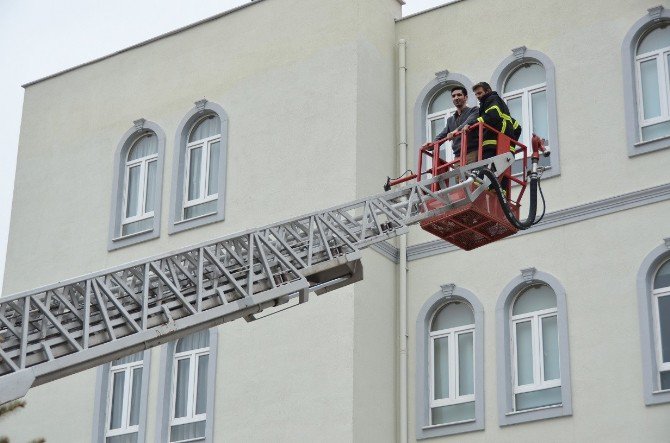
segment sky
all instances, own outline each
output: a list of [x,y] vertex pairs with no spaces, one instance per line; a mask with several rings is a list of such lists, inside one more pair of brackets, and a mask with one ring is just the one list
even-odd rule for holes
[[[11,205],[23,100],[23,91],[21,85],[103,56],[159,35],[250,2],[249,0],[100,0],[0,0],[0,135],[0,233],[0,291],[3,283],[7,241],[10,221]],[[405,0],[406,4],[403,8],[403,17],[408,15],[455,0]],[[38,251],[25,251],[36,256]]]

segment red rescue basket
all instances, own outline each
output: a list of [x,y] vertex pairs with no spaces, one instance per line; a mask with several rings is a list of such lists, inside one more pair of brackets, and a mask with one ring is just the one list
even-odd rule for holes
[[[463,170],[471,171],[477,168],[489,165],[485,158],[482,144],[484,127],[497,134],[496,156],[512,152],[522,154],[521,167],[518,173],[512,174],[513,161],[505,164],[506,168],[502,171],[495,171],[504,192],[506,203],[514,215],[518,220],[522,197],[526,189],[527,150],[525,146],[484,123],[476,123],[462,133],[460,156],[449,162],[440,156],[440,146],[448,140],[444,139],[427,143],[420,148],[418,163],[418,173],[390,181],[391,186],[414,179],[418,182],[439,176],[447,172],[460,170],[459,174],[445,174],[446,178],[429,184],[431,193],[446,193],[451,209],[422,221],[420,225],[426,231],[465,250],[470,250],[512,235],[519,230],[506,217],[496,194],[493,190],[479,188],[482,184],[473,182],[465,186],[458,186],[458,182],[466,179]],[[478,131],[478,143],[477,162],[467,164],[467,139],[475,134],[471,131]],[[444,207],[445,203],[435,198],[429,198],[423,211],[431,211]],[[487,155],[492,161],[494,156]]]

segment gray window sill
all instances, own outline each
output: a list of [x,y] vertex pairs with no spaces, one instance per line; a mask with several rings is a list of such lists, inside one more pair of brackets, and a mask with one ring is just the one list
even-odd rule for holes
[[216,210],[213,212],[204,214],[194,217],[177,221],[173,224],[177,225],[194,221],[217,214]]
[[431,425],[422,427],[423,430],[428,430],[435,429],[457,425],[467,423],[472,423],[476,421],[475,419],[467,419],[469,420],[465,420],[453,422],[442,424]]
[[506,413],[505,415],[508,416],[512,416],[524,414],[536,411],[539,411],[552,409],[564,407],[562,403],[560,404],[547,406],[536,408],[519,411],[515,411]]
[[146,229],[148,230],[141,231],[123,236],[117,237],[112,239],[113,242],[116,242],[136,237],[145,234],[149,233],[153,231],[153,229]]

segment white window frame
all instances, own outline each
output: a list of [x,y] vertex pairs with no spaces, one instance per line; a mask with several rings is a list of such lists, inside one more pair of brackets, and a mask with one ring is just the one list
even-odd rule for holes
[[[561,378],[549,380],[544,380],[545,367],[544,369],[542,330],[542,320],[546,318],[557,317],[558,312],[557,307],[522,314],[514,315],[510,312],[510,318],[511,356],[512,370],[514,382],[513,387],[513,409],[517,411],[516,402],[516,395],[518,394],[544,390],[561,386]],[[517,331],[516,324],[530,321],[531,325],[532,349],[533,377],[533,383],[523,385],[519,385],[518,379],[517,354]],[[560,341],[559,343],[559,367],[560,369]],[[514,305],[518,299],[517,298],[510,309],[513,309]]]
[[[133,385],[133,370],[140,368],[144,371],[144,363],[141,358],[140,360],[119,365],[112,364],[109,371],[108,390],[106,409],[107,413],[105,419],[105,438],[134,433],[139,433],[139,425],[129,426]],[[112,402],[114,391],[114,375],[121,372],[125,372],[122,402],[122,420],[121,427],[114,429],[110,429],[111,423]],[[138,403],[137,408],[141,408]],[[145,376],[143,372],[142,378]],[[142,381],[140,378],[140,385]]]
[[[148,173],[149,164],[156,161],[156,172],[158,175],[158,153],[153,154],[130,161],[126,158],[124,177],[124,181],[122,209],[123,213],[122,218],[120,235],[123,237],[123,227],[128,224],[154,217],[154,210],[150,211],[146,211],[146,201]],[[129,176],[130,170],[134,167],[140,167],[140,178],[139,176],[140,185],[138,189],[138,203],[139,213],[135,216],[127,217],[127,207],[129,200],[128,188],[129,184]],[[150,229],[127,235],[136,235],[153,229],[153,225]],[[132,150],[132,147],[128,152],[127,156],[129,156]],[[134,147],[140,139],[138,139],[133,144]]]
[[[503,98],[506,103],[512,99],[521,97],[522,120],[524,124],[529,130],[523,131],[522,135],[519,141],[527,147],[528,157],[532,153],[531,136],[534,127],[532,117],[532,94],[543,92],[547,93],[547,83],[545,79],[545,82],[533,85],[504,93]],[[516,153],[515,158],[519,159],[523,158],[523,153]],[[550,147],[547,140],[545,140],[545,146],[549,151]],[[505,81],[505,85],[509,79],[509,76]],[[512,75],[517,71],[514,70],[511,75]]]
[[661,373],[663,372],[670,371],[670,362],[663,362],[660,318],[659,313],[658,302],[661,297],[670,297],[670,287],[663,287],[665,288],[654,289],[652,292],[652,316],[654,325],[655,345],[657,360],[657,386],[659,386],[659,392],[670,392],[670,389],[660,390],[661,383]]
[[[638,109],[638,135],[640,140],[643,140],[642,131],[644,127],[651,126],[660,123],[666,122],[670,120],[670,80],[667,78],[670,73],[670,68],[668,59],[670,56],[670,46],[654,51],[635,55],[635,68],[636,86]],[[656,59],[657,65],[657,77],[659,88],[658,92],[659,96],[661,116],[647,119],[644,118],[644,106],[642,88],[641,63]]]
[[[472,402],[475,401],[475,369],[474,352],[473,355],[473,394],[461,395],[458,390],[460,378],[459,369],[458,336],[465,334],[472,333],[473,341],[473,348],[475,341],[475,324],[470,324],[449,329],[430,332],[429,337],[429,342],[430,350],[429,354],[430,398],[430,406],[431,410],[434,408]],[[436,340],[441,339],[446,337],[448,339],[449,367],[449,398],[435,398],[435,364],[434,345]],[[433,425],[431,416],[429,424]]]
[[[447,121],[456,111],[456,107],[451,107],[444,110],[428,114],[427,114],[425,122],[426,126],[426,142],[432,142],[432,122],[442,119],[443,121],[443,128],[446,127]],[[448,162],[454,160],[454,155],[451,146],[451,142],[445,142],[442,146],[445,152],[445,160]],[[437,91],[429,102],[429,107],[438,95],[442,94],[445,90],[449,92],[450,88],[448,88]],[[427,167],[432,167],[432,159],[428,159]]]
[[[183,197],[182,208],[184,220],[186,220],[185,214],[186,208],[210,202],[218,199],[218,193],[207,195],[209,187],[209,175],[211,144],[222,141],[220,132],[219,134],[191,142],[186,145],[185,178],[183,188]],[[190,179],[191,153],[195,148],[202,148],[201,165],[201,177],[199,185],[199,192],[200,198],[188,200],[188,190]],[[192,126],[191,131],[195,128],[205,119],[211,118],[208,116],[195,122]],[[197,217],[209,215],[210,214],[204,214]]]
[[[210,355],[210,347],[179,352],[175,352],[173,359],[171,395],[170,416],[169,428],[171,434],[171,428],[174,426],[203,421],[207,420],[207,413],[195,414],[198,379],[199,356]],[[186,416],[177,418],[175,416],[175,410],[177,383],[178,362],[189,358],[189,369]],[[204,439],[198,436],[194,441]],[[180,440],[183,441],[192,441],[190,440]]]

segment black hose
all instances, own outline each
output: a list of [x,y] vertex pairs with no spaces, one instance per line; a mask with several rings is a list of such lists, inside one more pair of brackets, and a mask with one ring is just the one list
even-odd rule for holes
[[529,228],[536,223],[535,219],[537,206],[537,194],[538,182],[539,180],[537,174],[531,175],[530,188],[530,203],[528,217],[522,221],[518,220],[512,212],[507,201],[504,196],[501,188],[496,176],[491,170],[484,168],[479,171],[480,179],[484,176],[488,177],[497,196],[504,213],[508,221],[515,227],[520,230],[524,230]]

